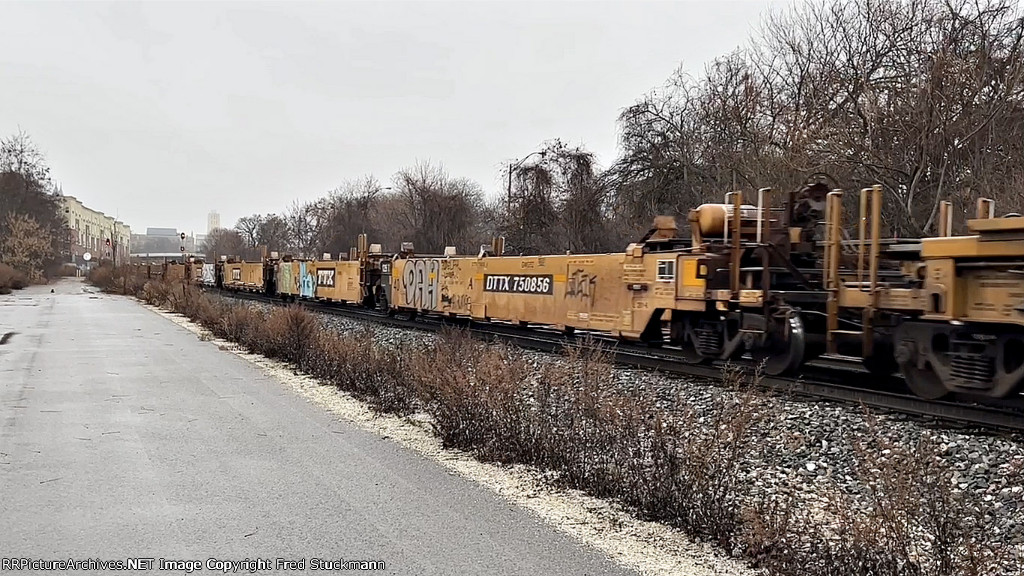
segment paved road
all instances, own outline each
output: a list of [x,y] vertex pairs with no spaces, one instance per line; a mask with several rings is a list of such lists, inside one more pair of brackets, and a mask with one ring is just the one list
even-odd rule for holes
[[95,294],[79,282],[66,280],[56,285],[0,297],[0,334],[16,332],[0,349],[0,545],[1,555],[50,559],[151,557],[177,559],[307,558],[332,558],[383,560],[390,574],[596,575],[630,573],[475,484],[451,474],[434,463],[352,425],[340,423],[268,378],[247,362],[208,343],[128,299]]

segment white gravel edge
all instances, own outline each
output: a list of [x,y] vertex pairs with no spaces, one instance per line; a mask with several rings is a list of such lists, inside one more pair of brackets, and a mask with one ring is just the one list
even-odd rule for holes
[[680,531],[658,523],[638,520],[611,503],[574,490],[556,489],[546,483],[538,470],[524,465],[501,466],[476,460],[469,453],[442,448],[441,443],[421,418],[375,414],[367,405],[333,386],[322,384],[314,378],[297,372],[286,363],[243,351],[236,344],[213,337],[210,332],[183,316],[143,303],[145,307],[217,346],[259,366],[266,374],[344,421],[350,422],[430,458],[455,473],[487,487],[511,503],[530,510],[551,526],[604,553],[619,564],[651,576],[742,576],[762,574],[707,544],[695,542]]

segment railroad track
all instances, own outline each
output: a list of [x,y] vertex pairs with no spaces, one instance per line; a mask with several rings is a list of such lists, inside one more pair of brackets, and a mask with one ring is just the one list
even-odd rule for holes
[[[1020,396],[995,403],[990,400],[983,404],[973,399],[956,397],[940,401],[925,400],[911,394],[891,391],[904,385],[896,376],[885,382],[868,382],[869,374],[857,364],[839,359],[830,358],[809,364],[804,374],[796,378],[764,376],[757,383],[767,390],[790,396],[850,404],[963,426],[975,426],[998,431],[1024,432],[1024,397]],[[653,348],[621,342],[608,337],[582,333],[567,335],[552,330],[528,329],[510,325],[472,323],[465,320],[454,323],[435,317],[417,321],[391,316],[375,311],[352,307],[342,307],[314,301],[304,301],[303,306],[318,312],[372,322],[393,327],[425,331],[437,331],[450,326],[469,328],[475,337],[514,344],[522,348],[546,352],[558,352],[569,346],[591,339],[605,346],[617,364],[717,382],[721,381],[723,365],[719,363],[704,365],[685,364],[671,349]],[[254,293],[217,291],[222,296],[282,306],[281,300]],[[852,377],[863,385],[851,385],[842,382]],[[890,389],[879,389],[878,384]]]

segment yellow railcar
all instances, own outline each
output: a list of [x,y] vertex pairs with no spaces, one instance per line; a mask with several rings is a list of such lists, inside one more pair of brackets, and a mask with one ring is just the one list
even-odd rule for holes
[[314,294],[316,299],[337,302],[362,302],[362,288],[360,284],[360,261],[316,261],[307,264],[307,268],[311,265],[313,269],[312,277],[315,282],[315,290]]
[[224,264],[224,287],[233,290],[257,292],[264,292],[264,264],[261,262],[229,262]]
[[664,321],[669,318],[672,310],[705,310],[707,304],[700,257],[675,251],[662,253],[646,250],[643,242],[630,245],[625,253],[605,254],[508,257],[504,256],[452,257],[416,257],[395,260],[391,275],[392,307],[401,310],[550,326],[562,329],[590,329],[609,333],[622,338],[658,342],[662,340]]
[[187,280],[188,271],[186,270],[187,264],[169,263],[164,265],[163,276],[163,280],[170,282],[182,282]]
[[204,265],[202,261],[196,261],[187,265],[188,268],[187,275],[189,282],[194,284],[201,285],[203,282],[203,271]]

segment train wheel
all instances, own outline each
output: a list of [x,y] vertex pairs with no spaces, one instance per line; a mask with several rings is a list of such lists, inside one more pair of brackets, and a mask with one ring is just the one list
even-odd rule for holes
[[949,391],[943,383],[941,377],[933,370],[929,364],[925,364],[925,368],[919,368],[915,362],[908,362],[900,365],[900,370],[906,382],[908,387],[915,395],[928,400],[937,400],[947,395]]
[[887,377],[892,375],[899,371],[900,367],[895,358],[892,345],[888,343],[878,342],[876,339],[870,356],[865,356],[862,361],[864,368],[868,370],[873,376],[880,377]]
[[686,364],[699,364],[707,362],[709,359],[698,350],[694,342],[687,337],[681,344],[682,359]]
[[774,376],[793,373],[802,365],[805,359],[806,346],[806,337],[803,324],[798,314],[792,313],[785,322],[779,323],[779,329],[771,334],[766,345],[752,351],[752,355],[755,361],[762,365],[765,373]]
[[950,346],[950,330],[948,326],[919,322],[905,322],[894,332],[895,355],[902,376],[911,392],[924,399],[933,400],[939,399],[950,393],[941,373],[936,369],[935,362],[947,362]]

